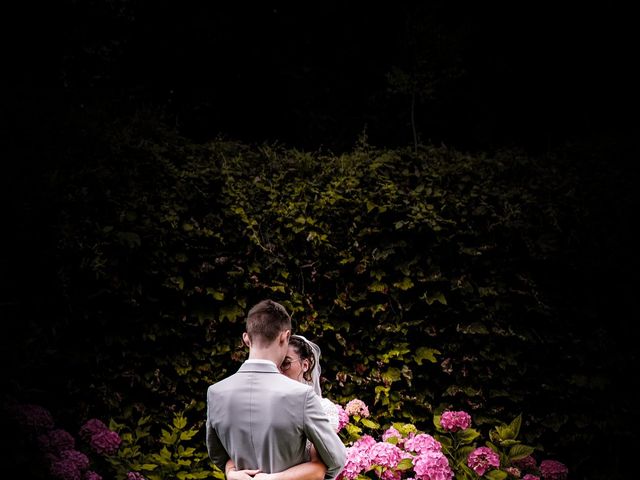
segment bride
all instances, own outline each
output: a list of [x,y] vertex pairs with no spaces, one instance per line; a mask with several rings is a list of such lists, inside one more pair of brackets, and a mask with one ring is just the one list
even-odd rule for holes
[[[322,406],[334,430],[338,431],[339,416],[336,404],[321,396],[320,377],[321,370],[319,361],[321,352],[319,346],[300,335],[291,335],[288,352],[279,368],[282,374],[294,380],[310,385],[320,398]],[[226,479],[234,480],[323,480],[326,472],[326,466],[319,457],[313,445],[307,440],[307,462],[291,467],[283,472],[273,473],[262,473],[258,470],[236,470],[232,460],[228,460],[225,470],[227,472]]]

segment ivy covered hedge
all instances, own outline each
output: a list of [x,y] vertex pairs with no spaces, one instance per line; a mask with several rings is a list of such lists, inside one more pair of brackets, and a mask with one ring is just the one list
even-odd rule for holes
[[[282,302],[293,315],[295,329],[321,345],[325,395],[342,404],[355,396],[376,407],[376,422],[428,425],[437,410],[456,408],[471,412],[479,429],[522,414],[530,445],[543,445],[550,453],[578,466],[589,459],[579,451],[606,429],[619,428],[616,418],[601,419],[593,428],[607,380],[607,343],[576,333],[586,306],[572,304],[570,279],[579,276],[584,227],[589,214],[584,204],[579,163],[551,156],[536,158],[512,150],[470,155],[445,147],[426,146],[418,150],[373,148],[363,137],[349,153],[303,152],[276,145],[247,146],[223,140],[197,145],[144,118],[89,133],[50,177],[46,190],[55,234],[55,310],[50,322],[32,321],[29,342],[31,348],[19,381],[44,368],[50,372],[43,388],[63,396],[60,405],[74,404],[68,415],[78,421],[95,416],[162,415],[188,404],[194,421],[204,418],[206,386],[235,371],[247,354],[240,342],[245,311],[254,303],[266,297]],[[602,371],[590,370],[589,357],[600,355]]]

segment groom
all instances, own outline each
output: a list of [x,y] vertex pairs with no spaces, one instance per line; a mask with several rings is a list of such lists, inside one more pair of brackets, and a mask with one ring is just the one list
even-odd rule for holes
[[246,328],[243,339],[250,349],[249,357],[235,374],[209,387],[207,394],[206,438],[209,457],[223,472],[227,461],[230,457],[238,470],[257,469],[265,473],[277,473],[306,461],[306,439],[310,440],[327,468],[325,480],[333,479],[340,473],[346,461],[345,447],[331,426],[318,397],[309,386],[290,379],[280,373],[278,367],[286,356],[291,332],[291,319],[283,306],[270,300],[264,300],[253,307],[247,315]]

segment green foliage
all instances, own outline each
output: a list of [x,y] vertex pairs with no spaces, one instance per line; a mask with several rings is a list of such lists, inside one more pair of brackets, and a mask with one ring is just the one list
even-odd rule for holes
[[[240,341],[245,311],[255,302],[268,296],[282,302],[293,315],[294,329],[322,345],[325,395],[341,404],[356,395],[376,407],[375,423],[406,422],[425,428],[434,414],[451,405],[471,410],[479,426],[495,424],[495,419],[515,416],[536,386],[536,401],[529,410],[529,444],[554,429],[550,442],[570,446],[594,437],[589,421],[575,422],[568,399],[602,388],[606,381],[585,381],[573,375],[569,352],[580,357],[600,346],[579,341],[563,323],[563,313],[547,281],[575,248],[572,229],[583,213],[569,175],[559,175],[554,162],[530,158],[511,151],[472,156],[443,147],[422,147],[417,153],[404,149],[379,149],[362,142],[351,152],[339,155],[304,152],[267,145],[251,147],[221,140],[199,146],[142,119],[93,133],[96,152],[78,169],[61,170],[50,182],[51,202],[60,214],[55,220],[57,266],[64,314],[51,329],[34,332],[51,344],[66,338],[70,347],[37,351],[31,363],[45,365],[58,355],[66,371],[76,372],[63,388],[85,411],[119,412],[123,397],[132,405],[144,404],[152,415],[198,399],[192,411],[204,419],[206,386],[236,371],[247,352]],[[167,444],[173,469],[182,457]],[[495,430],[506,449],[509,432]],[[173,438],[175,425],[165,428],[168,441]]]
[[110,427],[120,434],[123,442],[116,455],[107,458],[116,479],[123,480],[127,478],[127,471],[139,472],[150,480],[162,480],[172,478],[182,480],[212,478],[224,479],[224,474],[211,464],[206,451],[203,447],[202,435],[203,419],[190,426],[186,414],[193,404],[183,411],[174,413],[172,418],[164,424],[152,420],[151,416],[142,416],[137,419],[130,417],[121,423],[112,420]]

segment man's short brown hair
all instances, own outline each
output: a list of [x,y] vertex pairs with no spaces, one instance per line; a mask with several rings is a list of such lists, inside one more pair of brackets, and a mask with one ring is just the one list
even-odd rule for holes
[[280,304],[268,299],[260,302],[251,308],[247,316],[246,323],[246,330],[250,340],[254,342],[266,344],[271,344],[283,330],[291,330],[291,319],[285,308]]

